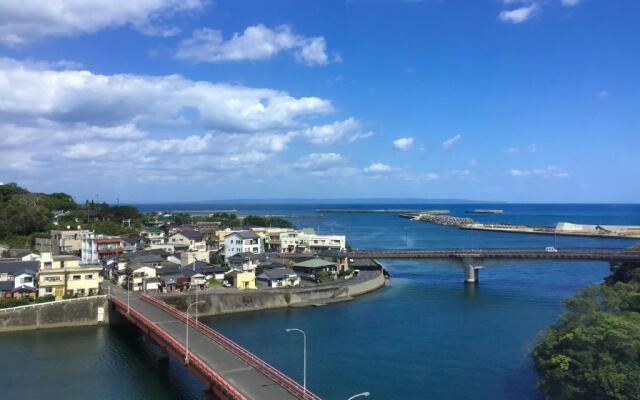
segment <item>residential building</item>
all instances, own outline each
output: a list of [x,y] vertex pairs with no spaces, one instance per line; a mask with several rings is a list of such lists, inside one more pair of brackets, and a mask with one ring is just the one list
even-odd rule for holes
[[295,271],[315,277],[320,272],[327,272],[331,274],[336,274],[338,268],[334,262],[327,261],[320,258],[313,258],[311,259],[294,264],[293,268]]
[[178,232],[172,235],[168,238],[167,244],[173,245],[176,249],[180,248],[185,250],[194,251],[207,251],[207,247],[206,242],[204,236],[200,232],[193,230],[183,230],[185,231]]
[[[143,264],[137,264],[135,263],[127,267],[127,272],[129,272],[129,276],[130,282],[126,282],[129,287],[134,291],[142,291],[148,289],[147,281],[152,278],[157,278],[156,268]],[[157,286],[153,280],[152,286],[157,290]]]
[[292,232],[296,231],[292,228],[281,228],[259,227],[254,227],[250,229],[255,232],[259,235],[264,239],[264,247],[266,252],[280,252],[281,248],[280,235],[283,233]]
[[249,252],[245,252],[243,253],[238,253],[226,259],[226,262],[229,268],[243,271],[254,270],[258,267],[263,257],[262,255]]
[[46,238],[36,237],[35,240],[35,250],[39,253],[48,252],[52,252],[53,250],[53,242],[51,237]]
[[37,271],[40,265],[38,261],[0,261],[0,297],[9,298],[35,298],[37,293],[35,282]]
[[115,237],[96,234],[92,232],[87,232],[81,236],[81,255],[83,264],[88,264],[100,262],[101,260],[117,258],[117,256],[123,253],[124,251],[121,238],[116,236]]
[[99,291],[99,286],[102,280],[101,274],[103,269],[101,264],[80,264],[80,258],[73,255],[52,255],[50,252],[41,254],[40,267],[38,274],[38,292],[39,296],[54,295],[58,300],[64,296],[81,296],[97,294]]
[[327,261],[335,263],[337,267],[339,272],[346,272],[349,268],[349,260],[347,256],[347,252],[333,249],[328,250],[324,250],[317,253],[316,256]]
[[286,268],[272,268],[274,269],[269,269],[257,276],[257,280],[266,284],[266,286],[270,288],[289,287],[294,287],[300,285],[300,277],[292,269]]
[[225,275],[232,287],[239,289],[256,289],[256,281],[255,270],[241,271],[235,269],[228,271]]
[[346,236],[342,235],[321,235],[313,233],[310,231],[294,231],[292,232],[284,232],[280,234],[280,240],[281,252],[292,253],[309,253],[326,250],[331,250],[346,251]]
[[83,235],[91,232],[87,230],[83,230],[79,227],[75,230],[71,230],[69,226],[67,230],[51,230],[52,250],[52,254],[75,254],[79,255],[81,250],[81,240]]
[[250,230],[244,230],[231,233],[225,237],[224,241],[225,261],[237,253],[249,253],[260,254],[264,253],[263,239],[256,233]]
[[147,244],[151,246],[156,245],[161,245],[165,243],[165,234],[162,230],[157,227],[147,227],[139,234],[144,237]]

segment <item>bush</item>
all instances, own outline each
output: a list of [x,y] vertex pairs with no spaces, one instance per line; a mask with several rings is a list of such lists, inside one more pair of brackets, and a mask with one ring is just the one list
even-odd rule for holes
[[0,309],[3,308],[17,307],[18,306],[28,305],[31,302],[27,299],[26,299],[4,298],[6,299],[0,299]]
[[48,302],[55,301],[55,296],[51,295],[44,295],[46,296],[42,296],[35,299],[35,303],[44,303]]

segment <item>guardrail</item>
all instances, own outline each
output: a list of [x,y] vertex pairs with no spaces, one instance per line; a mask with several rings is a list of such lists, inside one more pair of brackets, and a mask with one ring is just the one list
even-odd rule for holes
[[[221,376],[208,366],[196,355],[190,352],[189,359],[189,364],[191,364],[211,382],[222,389],[231,399],[238,400],[249,400],[236,389],[232,386]],[[148,329],[158,336],[179,353],[186,354],[186,347],[168,334],[156,324],[134,309],[129,307],[129,314],[133,316],[143,324]],[[111,295],[110,300],[119,306],[123,310],[127,310],[127,303]],[[123,315],[127,316],[126,311]]]
[[[188,318],[188,323],[195,328],[225,348],[230,351],[296,396],[302,399],[316,400],[320,400],[319,396],[305,389],[298,383],[277,369],[225,336],[200,322],[192,318]],[[180,311],[164,302],[146,294],[142,294],[141,298],[163,309],[182,321],[187,322],[186,314]]]

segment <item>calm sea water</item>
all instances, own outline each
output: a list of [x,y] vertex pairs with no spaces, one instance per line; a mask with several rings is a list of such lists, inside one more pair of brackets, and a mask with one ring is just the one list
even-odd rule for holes
[[[530,356],[530,351],[538,334],[562,312],[562,300],[581,288],[600,281],[608,272],[608,264],[596,262],[521,262],[481,270],[479,285],[463,285],[461,270],[428,262],[382,260],[393,276],[388,288],[350,302],[319,308],[282,310],[206,319],[207,323],[229,336],[298,380],[302,381],[302,339],[285,331],[286,327],[304,328],[308,337],[308,385],[325,399],[345,399],[356,392],[368,391],[374,399],[540,399]],[[59,330],[0,335],[1,397],[125,399],[200,399],[202,388],[194,378],[173,360],[165,364],[156,362],[141,337],[132,327]],[[526,247],[541,248],[554,244],[553,236],[543,236],[466,231],[403,219],[391,214],[315,214],[316,205],[176,205],[144,205],[142,209],[215,209],[236,208],[242,214],[287,215],[297,226],[310,226],[323,233],[345,233],[354,248],[444,247]],[[498,205],[506,214],[472,216],[478,220],[512,222],[550,225],[560,221],[605,224],[640,224],[640,205]],[[557,247],[627,247],[634,241],[589,238],[557,237]],[[476,205],[429,205],[410,205],[417,208],[447,208],[458,216]],[[323,204],[318,207],[408,208],[406,204],[339,205]]]

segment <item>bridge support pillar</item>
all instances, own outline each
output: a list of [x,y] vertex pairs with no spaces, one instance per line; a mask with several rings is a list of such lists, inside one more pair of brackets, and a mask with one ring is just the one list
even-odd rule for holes
[[472,284],[477,283],[478,279],[479,272],[479,268],[471,264],[467,263],[464,267],[464,282]]

